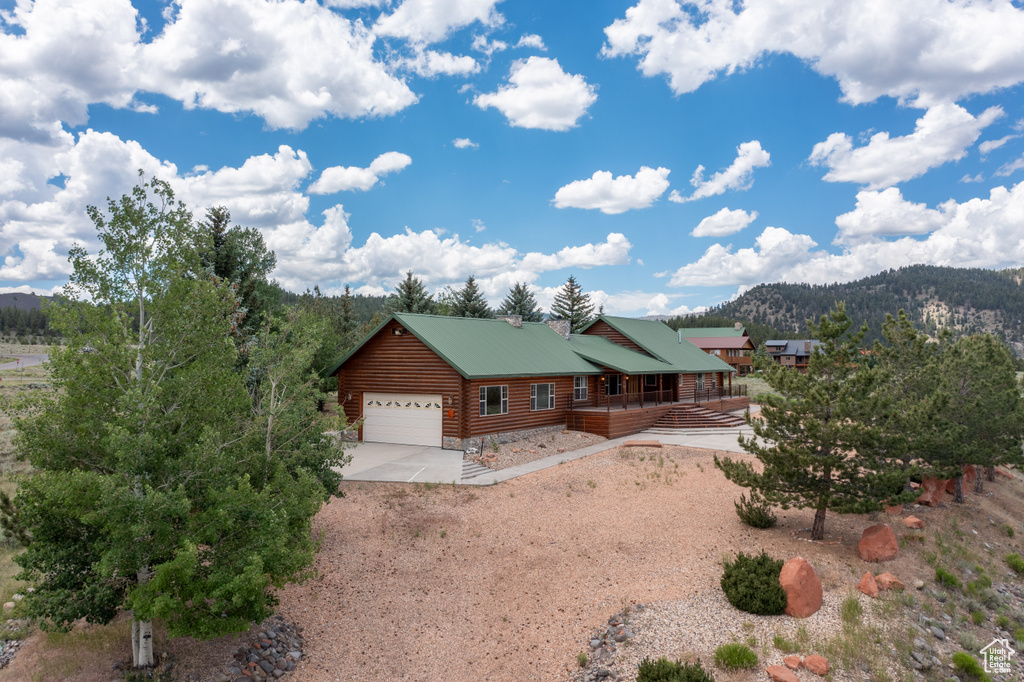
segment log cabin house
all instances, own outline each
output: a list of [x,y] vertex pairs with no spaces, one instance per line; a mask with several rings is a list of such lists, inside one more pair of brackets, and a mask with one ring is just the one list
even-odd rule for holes
[[734,327],[682,328],[684,337],[699,348],[721,359],[731,366],[740,376],[744,376],[752,372],[752,357],[754,346],[745,329],[740,323],[736,323]]
[[732,387],[732,368],[720,359],[707,354],[660,322],[600,315],[578,334],[570,334],[567,320],[527,323],[517,316],[483,319],[395,313],[337,363],[329,374],[338,378],[338,400],[350,423],[358,423],[358,440],[425,445],[457,450],[490,438],[503,442],[541,431],[567,428],[613,437],[637,433],[682,410],[711,408],[720,412],[742,409],[749,405],[744,386]]

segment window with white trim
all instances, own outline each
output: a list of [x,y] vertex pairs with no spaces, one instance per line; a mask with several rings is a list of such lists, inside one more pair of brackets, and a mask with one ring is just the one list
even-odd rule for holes
[[696,389],[700,390],[704,389],[704,373],[696,373],[695,377],[696,383]]
[[574,379],[574,400],[587,400],[588,396],[588,376],[576,376]]
[[545,384],[531,384],[531,410],[534,411],[552,409],[555,407],[555,391],[553,382]]
[[487,416],[508,413],[508,388],[506,384],[499,386],[480,386],[480,416]]
[[658,375],[644,375],[644,388],[652,388],[656,389],[658,385]]

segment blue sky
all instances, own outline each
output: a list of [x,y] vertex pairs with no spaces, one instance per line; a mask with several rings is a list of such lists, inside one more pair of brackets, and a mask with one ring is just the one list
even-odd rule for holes
[[174,2],[111,0],[0,1],[0,290],[54,291],[67,280],[67,250],[76,243],[98,248],[83,208],[129,191],[139,168],[168,180],[199,217],[211,205],[227,205],[235,223],[259,228],[279,258],[275,277],[285,288],[387,293],[410,268],[435,292],[474,275],[495,304],[515,281],[529,282],[545,307],[570,273],[611,313],[630,315],[686,313],[719,303],[762,281],[848,281],[911,263],[999,268],[1024,265],[1024,12],[1021,2],[944,0],[769,0],[685,2],[676,0],[526,2],[519,0],[181,0]]

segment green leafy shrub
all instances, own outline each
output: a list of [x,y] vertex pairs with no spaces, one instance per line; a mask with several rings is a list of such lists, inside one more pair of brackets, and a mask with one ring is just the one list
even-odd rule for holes
[[1018,574],[1024,574],[1024,557],[1023,559],[1019,553],[1011,553],[1006,555],[1005,560],[1008,566]]
[[996,620],[996,625],[1001,629],[1005,630],[1009,630],[1012,622],[1008,616],[1004,615],[999,615]]
[[985,672],[981,664],[972,656],[964,651],[957,652],[952,655],[952,661],[957,670],[973,680],[987,681],[991,679]]
[[1013,527],[1009,524],[1003,524],[1001,528],[1006,535],[1011,538],[1015,536],[1015,531]]
[[985,616],[983,612],[978,610],[971,612],[971,620],[974,625],[981,625],[985,620]]
[[730,603],[740,610],[759,615],[778,615],[783,613],[787,602],[787,596],[779,582],[779,577],[784,561],[772,559],[765,551],[760,556],[752,557],[740,552],[734,562],[725,561],[725,568],[720,584]]
[[960,580],[950,572],[941,567],[936,567],[936,581],[941,584],[949,588],[954,588],[958,589],[962,586]]
[[746,645],[739,643],[728,643],[720,646],[715,650],[715,663],[719,666],[730,670],[747,669],[752,669],[756,667],[758,663],[758,655]]
[[639,665],[637,682],[714,682],[714,677],[709,671],[705,670],[699,661],[695,663],[684,663],[680,661],[670,661],[664,657],[660,657],[655,662],[646,657]]
[[777,522],[777,518],[767,503],[752,493],[748,500],[745,495],[741,495],[739,502],[734,502],[737,514],[741,521],[747,525],[755,528],[764,529],[770,528],[775,526]]

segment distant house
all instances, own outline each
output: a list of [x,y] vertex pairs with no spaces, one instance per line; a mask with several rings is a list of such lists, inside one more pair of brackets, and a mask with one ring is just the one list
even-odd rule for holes
[[361,440],[439,446],[457,450],[488,436],[504,441],[539,430],[570,428],[612,437],[645,430],[678,405],[697,403],[725,410],[741,409],[749,405],[744,386],[731,387],[733,369],[721,359],[706,354],[661,322],[600,315],[579,334],[570,334],[566,320],[529,324],[517,316],[480,319],[393,313],[329,372],[338,379],[338,399],[349,421],[362,420],[358,435]]
[[806,372],[809,358],[815,347],[819,346],[821,342],[816,340],[767,340],[764,347],[774,360],[784,366],[792,367],[802,372]]
[[706,352],[723,360],[732,367],[741,376],[749,373],[752,368],[752,354],[755,348],[745,329],[740,323],[736,323],[734,327],[721,327],[680,329],[684,337],[692,343]]

